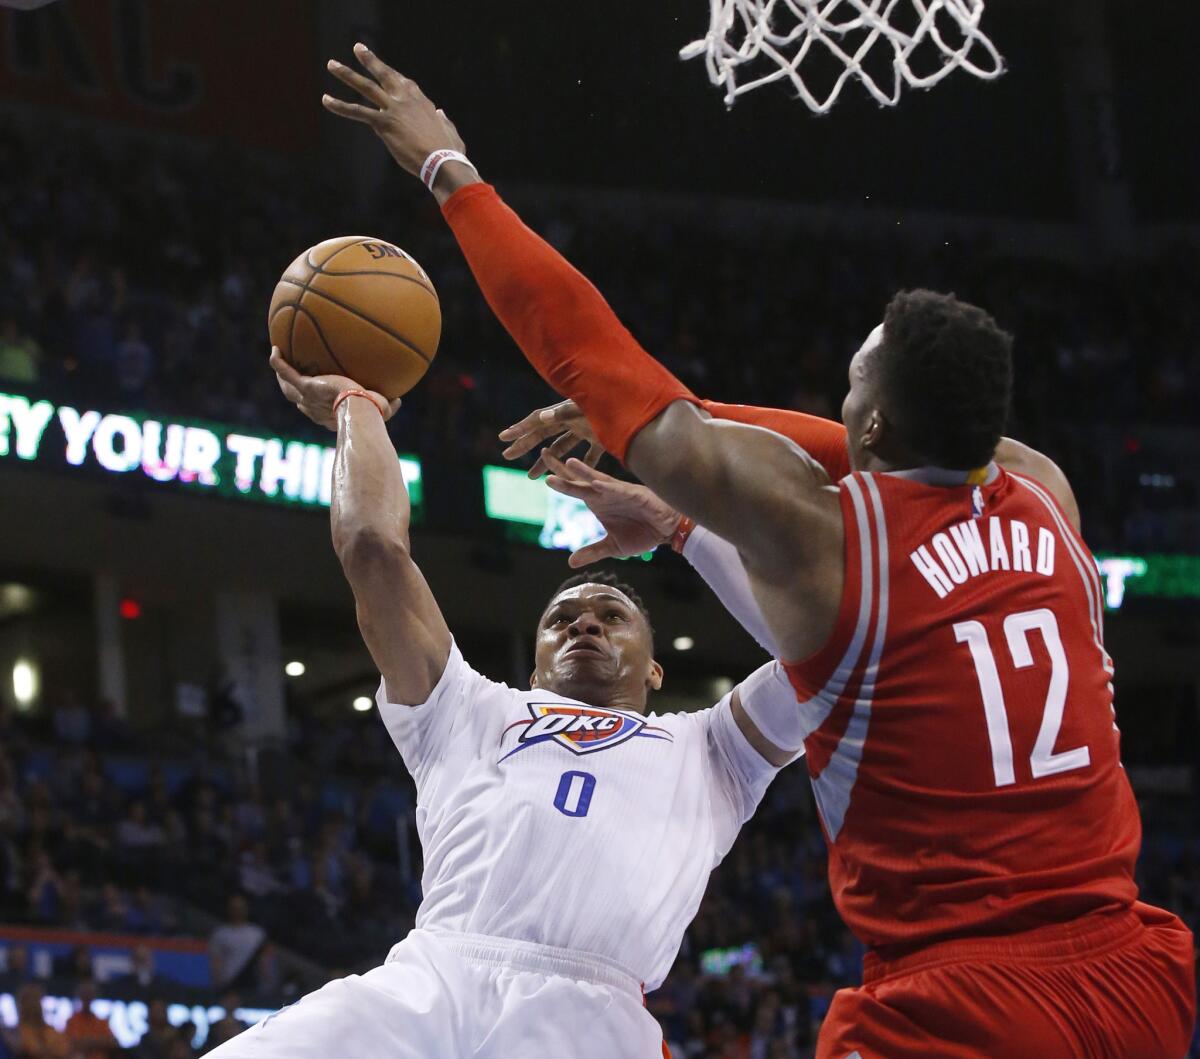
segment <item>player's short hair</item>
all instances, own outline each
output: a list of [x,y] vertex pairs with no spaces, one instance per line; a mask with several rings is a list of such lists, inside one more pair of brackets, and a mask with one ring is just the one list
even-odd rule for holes
[[654,631],[650,613],[643,599],[633,586],[621,580],[615,573],[605,570],[575,574],[563,581],[554,591],[550,598],[553,600],[566,590],[580,585],[596,583],[613,587],[628,597],[645,619],[653,645]]
[[923,289],[897,292],[886,309],[879,363],[882,387],[889,408],[903,437],[919,456],[937,466],[967,470],[983,466],[992,459],[1007,422],[1012,390],[1012,338],[987,312],[956,297]]

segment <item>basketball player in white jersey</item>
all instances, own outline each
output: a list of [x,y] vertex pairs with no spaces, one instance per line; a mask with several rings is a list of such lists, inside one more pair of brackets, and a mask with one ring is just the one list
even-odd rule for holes
[[795,696],[778,666],[770,662],[713,707],[694,713],[646,714],[648,694],[663,682],[646,613],[633,591],[601,578],[564,585],[552,598],[538,625],[531,690],[518,691],[480,676],[462,657],[408,548],[409,501],[385,422],[398,406],[338,376],[302,377],[275,352],[271,359],[284,393],[311,419],[337,432],[332,511],[334,545],[355,594],[362,635],[383,677],[377,698],[381,715],[417,786],[416,822],[424,853],[423,898],[414,929],[372,972],[335,981],[211,1053],[221,1059],[321,1059],[336,1055],[405,1059],[547,1059],[656,1059],[665,1052],[661,1032],[642,1000],[668,973],[709,878],[780,766],[795,756],[765,739],[755,718],[795,712]]

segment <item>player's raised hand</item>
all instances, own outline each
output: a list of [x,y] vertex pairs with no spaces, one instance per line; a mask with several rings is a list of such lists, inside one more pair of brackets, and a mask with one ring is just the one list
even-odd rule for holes
[[366,72],[365,75],[335,60],[330,60],[327,65],[332,74],[357,93],[364,103],[343,101],[325,93],[321,103],[333,114],[369,125],[380,138],[399,165],[414,176],[419,176],[421,167],[430,154],[439,149],[464,151],[464,144],[454,125],[424,94],[414,81],[405,77],[380,59],[363,44],[354,45],[355,56]]
[[283,395],[314,423],[334,431],[338,428],[333,404],[345,390],[364,390],[379,409],[385,420],[390,419],[399,409],[401,402],[398,398],[389,402],[382,394],[361,387],[348,377],[337,375],[306,376],[302,374],[285,359],[277,347],[272,347],[269,363],[274,372]]
[[608,558],[621,558],[639,555],[669,541],[680,520],[680,515],[645,486],[620,480],[597,470],[580,460],[572,458],[564,463],[548,452],[541,454],[551,472],[546,481],[549,487],[560,493],[583,501],[604,527],[607,536],[572,553],[568,561],[573,569]]
[[509,443],[502,455],[509,460],[518,459],[546,439],[555,437],[555,441],[545,449],[528,473],[528,478],[537,479],[547,472],[547,456],[560,461],[580,445],[585,443],[589,446],[582,461],[594,469],[604,452],[587,419],[574,401],[566,400],[554,405],[535,410],[520,421],[500,432],[499,439]]

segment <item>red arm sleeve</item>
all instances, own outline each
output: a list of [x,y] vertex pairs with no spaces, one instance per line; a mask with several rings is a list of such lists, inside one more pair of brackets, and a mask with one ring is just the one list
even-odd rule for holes
[[850,473],[846,431],[841,424],[819,417],[795,411],[744,405],[733,405],[704,400],[700,404],[715,418],[736,421],[769,429],[794,441],[822,465],[833,481],[837,482]]
[[488,184],[478,183],[461,188],[444,203],[444,214],[489,305],[535,369],[559,393],[577,401],[606,449],[623,461],[630,442],[642,428],[676,400],[700,402],[681,382],[646,352],[620,322],[596,288],[549,245],[527,227]]

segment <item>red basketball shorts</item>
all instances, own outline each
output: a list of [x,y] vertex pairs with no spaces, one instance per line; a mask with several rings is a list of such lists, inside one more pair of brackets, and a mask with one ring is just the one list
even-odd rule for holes
[[1196,1016],[1193,935],[1176,916],[1140,902],[1123,913],[1092,916],[1070,924],[1049,927],[1003,939],[967,939],[931,945],[917,953],[887,962],[868,954],[862,987],[837,992],[820,1033],[816,1059],[1143,1059],[1182,1059],[1187,1053]]

